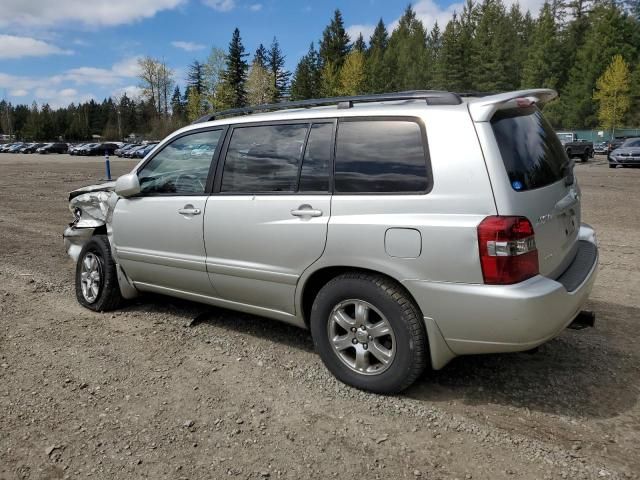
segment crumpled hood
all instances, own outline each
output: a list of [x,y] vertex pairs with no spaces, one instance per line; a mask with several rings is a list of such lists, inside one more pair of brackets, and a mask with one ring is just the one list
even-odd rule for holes
[[115,190],[116,181],[105,182],[105,183],[86,186],[72,191],[69,194],[69,201],[76,197],[85,193],[92,192],[110,192]]
[[75,218],[74,222],[71,225],[78,228],[95,228],[106,224],[110,224],[113,210],[118,199],[118,195],[114,192],[115,186],[115,181],[96,185],[86,186],[69,193],[69,208]]

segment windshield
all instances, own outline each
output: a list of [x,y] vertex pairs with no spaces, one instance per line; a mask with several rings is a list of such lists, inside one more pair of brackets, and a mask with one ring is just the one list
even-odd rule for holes
[[558,137],[550,125],[536,107],[529,107],[504,110],[498,111],[491,120],[492,127],[512,188],[517,191],[531,190],[549,185],[558,181],[571,174],[570,167],[570,162]]
[[640,138],[632,138],[634,139],[629,139],[624,142],[622,146],[623,147],[640,147]]
[[557,135],[560,140],[562,141],[569,142],[573,141],[573,134],[567,133],[558,133]]

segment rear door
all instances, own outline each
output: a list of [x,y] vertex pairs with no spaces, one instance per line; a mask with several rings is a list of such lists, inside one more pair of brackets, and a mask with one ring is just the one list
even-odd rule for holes
[[527,217],[534,227],[536,244],[538,250],[540,273],[554,278],[564,271],[573,259],[577,246],[576,242],[581,218],[579,189],[573,175],[573,164],[567,156],[561,143],[551,126],[535,106],[497,110],[489,122],[485,122],[479,130],[485,133],[487,148],[485,153],[495,195],[498,213],[502,215],[517,215]]
[[329,180],[335,121],[321,121],[248,125],[237,125],[228,136],[224,164],[221,159],[216,176],[216,191],[208,200],[204,224],[204,236],[207,255],[207,268],[217,295],[224,299],[287,313],[295,313],[294,301],[296,284],[303,271],[321,256],[325,246],[331,203]]

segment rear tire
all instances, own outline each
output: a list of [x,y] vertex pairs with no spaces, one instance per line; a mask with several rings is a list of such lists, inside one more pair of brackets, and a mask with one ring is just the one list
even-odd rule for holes
[[419,310],[407,293],[395,282],[381,275],[352,272],[343,274],[331,280],[320,290],[313,303],[310,319],[311,332],[316,349],[325,365],[337,379],[344,383],[360,389],[387,394],[399,392],[410,386],[424,371],[427,361],[427,335]]
[[79,303],[86,308],[96,311],[109,311],[118,308],[123,302],[117,278],[117,268],[111,253],[109,241],[105,235],[95,235],[84,246],[80,253],[76,267],[75,285],[76,297]]

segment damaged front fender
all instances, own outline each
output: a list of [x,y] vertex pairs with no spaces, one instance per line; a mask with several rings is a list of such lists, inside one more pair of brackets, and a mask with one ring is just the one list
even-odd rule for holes
[[69,208],[74,217],[74,221],[65,229],[63,236],[66,251],[73,260],[77,262],[83,247],[98,230],[102,233],[106,233],[116,265],[120,290],[124,298],[134,298],[138,293],[118,263],[113,246],[113,238],[111,224],[114,209],[119,197],[114,191],[115,181],[103,184],[85,187],[71,192],[69,196]]

